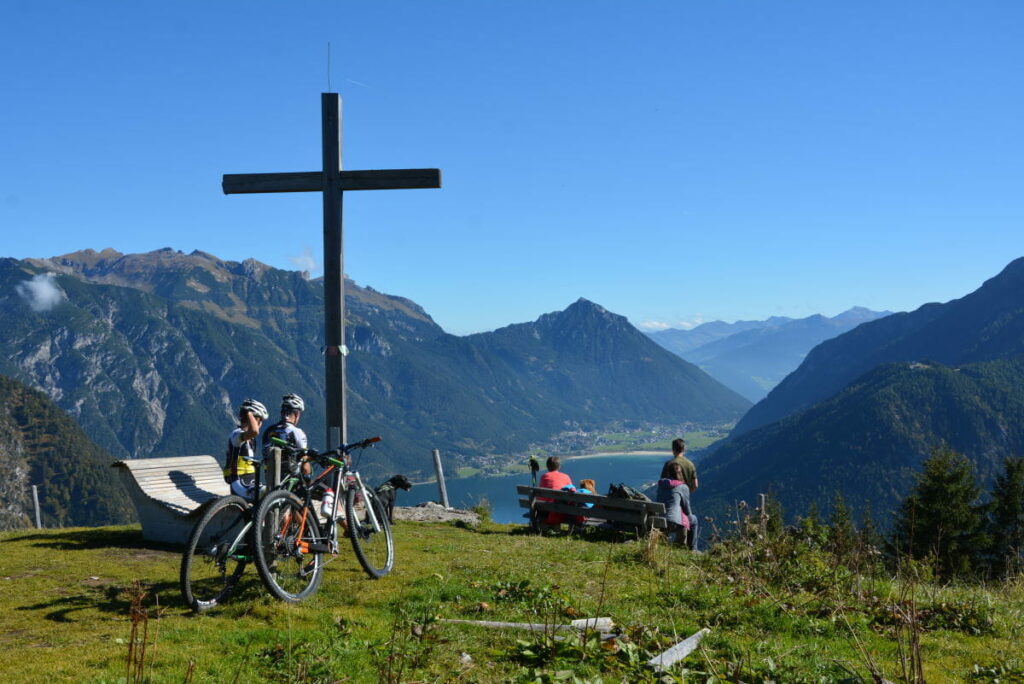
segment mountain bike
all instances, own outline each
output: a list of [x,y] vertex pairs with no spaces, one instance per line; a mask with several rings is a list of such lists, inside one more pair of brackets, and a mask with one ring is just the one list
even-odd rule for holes
[[[338,556],[339,529],[350,539],[355,555],[370,578],[381,578],[392,570],[394,562],[393,539],[385,508],[375,492],[364,484],[359,474],[351,465],[353,451],[365,449],[382,438],[374,437],[321,453],[308,449],[295,449],[282,442],[278,445],[296,455],[300,460],[315,462],[326,469],[316,477],[307,477],[308,483],[295,492],[278,490],[269,493],[261,500],[254,517],[254,561],[267,589],[281,600],[296,603],[315,593],[321,583],[324,566]],[[314,493],[328,489],[329,482],[337,496],[326,512],[326,521],[322,523],[316,511]],[[342,492],[345,498],[344,517],[337,516]]]
[[[181,563],[179,579],[181,592],[187,604],[196,612],[203,612],[223,602],[232,594],[248,563],[253,560],[252,534],[255,505],[239,495],[229,494],[212,502],[191,531]],[[293,464],[287,477],[271,491],[290,491],[301,481],[300,464]],[[267,495],[261,484],[262,460],[253,459],[256,470],[255,491]]]

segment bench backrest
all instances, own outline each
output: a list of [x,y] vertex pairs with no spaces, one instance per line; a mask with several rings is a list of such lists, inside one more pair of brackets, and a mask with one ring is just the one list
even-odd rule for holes
[[[642,501],[542,488],[519,485],[517,489],[518,495],[528,497],[519,501],[522,507],[570,515],[583,516],[630,524],[647,525],[662,528],[666,526],[664,504],[658,502]],[[594,506],[588,509],[578,504],[590,503]],[[540,499],[549,499],[552,501],[540,501]]]
[[111,465],[119,471],[123,483],[136,509],[142,528],[144,538],[156,541],[182,543],[186,540],[200,508],[205,502],[230,494],[230,487],[225,481],[220,463],[211,455],[121,460]]
[[517,491],[521,495],[546,498],[573,503],[589,503],[600,504],[604,507],[617,508],[625,510],[644,510],[651,514],[658,515],[664,515],[666,507],[662,503],[604,496],[600,495],[541,488],[524,485],[517,485]]
[[229,494],[231,489],[224,479],[222,467],[213,456],[194,456],[125,460],[114,463],[113,467],[128,471],[144,495],[183,515],[188,514],[210,499]]

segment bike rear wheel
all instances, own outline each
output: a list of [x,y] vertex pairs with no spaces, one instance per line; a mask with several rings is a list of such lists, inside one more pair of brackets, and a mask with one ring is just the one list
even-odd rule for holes
[[276,597],[286,602],[298,603],[316,592],[321,582],[323,571],[322,548],[326,542],[321,537],[315,511],[311,508],[307,508],[299,498],[285,490],[277,490],[268,494],[259,505],[255,518],[254,541],[256,566],[267,589]]
[[[346,495],[346,515],[349,537],[358,560],[368,575],[375,580],[386,575],[393,569],[394,559],[394,548],[392,535],[384,507],[374,492],[367,490],[369,501],[362,501],[356,486],[349,486]],[[371,507],[379,524],[379,531],[375,529],[369,514]]]
[[249,503],[239,496],[231,495],[216,500],[201,517],[191,532],[180,567],[180,585],[182,594],[187,604],[196,612],[203,612],[225,601],[233,591],[250,558],[251,544],[246,528],[249,522]]

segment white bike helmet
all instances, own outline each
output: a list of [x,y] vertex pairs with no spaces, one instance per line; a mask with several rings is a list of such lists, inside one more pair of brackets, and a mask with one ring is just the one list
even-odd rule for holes
[[240,406],[240,412],[244,411],[251,413],[259,419],[265,420],[270,416],[265,406],[260,402],[253,399],[245,399]]
[[282,397],[281,409],[283,415],[295,411],[304,411],[304,401],[298,395],[292,394],[287,394]]

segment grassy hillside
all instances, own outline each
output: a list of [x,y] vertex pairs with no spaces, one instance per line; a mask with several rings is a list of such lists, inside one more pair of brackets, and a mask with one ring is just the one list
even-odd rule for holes
[[[869,680],[869,662],[893,681],[902,681],[897,638],[908,631],[900,615],[914,606],[926,681],[1023,681],[1020,645],[1024,636],[1024,582],[989,588],[902,584],[875,572],[850,572],[808,541],[795,538],[768,550],[753,537],[700,556],[658,544],[528,536],[503,526],[485,525],[477,531],[444,525],[400,523],[396,526],[398,564],[394,574],[377,582],[367,581],[348,552],[328,567],[321,592],[303,605],[289,606],[268,599],[251,570],[239,596],[220,610],[196,617],[185,610],[177,591],[178,552],[145,544],[135,526],[0,534],[0,643],[7,653],[0,661],[0,680],[7,682],[125,682],[133,598],[149,619],[135,623],[145,642],[145,676],[156,682],[353,682],[656,681],[641,663],[702,626],[712,629],[702,648],[685,660],[686,673],[662,681],[824,682]],[[624,634],[603,644],[594,639],[550,640],[550,635],[442,623],[441,618],[562,623],[576,616],[612,616]]]

